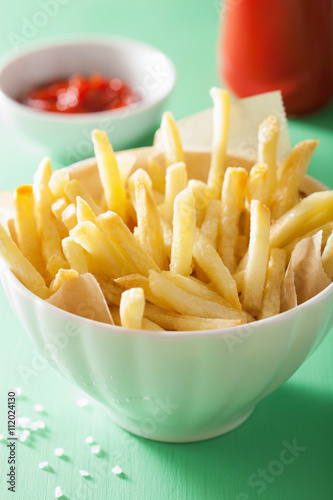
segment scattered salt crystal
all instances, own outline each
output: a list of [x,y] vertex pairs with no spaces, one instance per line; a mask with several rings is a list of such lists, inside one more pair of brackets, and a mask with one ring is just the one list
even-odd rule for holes
[[22,431],[22,435],[26,436],[27,437],[31,436],[30,435],[30,431],[25,429],[25,430]]
[[21,442],[25,442],[26,441],[28,436],[24,434],[22,434],[18,436],[19,441]]
[[112,472],[117,475],[120,475],[122,472],[122,470],[118,465],[112,468]]
[[38,422],[32,422],[30,428],[33,432],[34,431],[38,430],[39,427]]
[[93,442],[93,438],[92,436],[88,436],[85,441],[86,441],[87,444],[92,444]]
[[34,407],[34,411],[37,412],[42,412],[44,411],[44,407],[40,404],[35,404]]
[[63,493],[60,487],[58,485],[55,490],[55,498],[57,499],[62,497],[63,495]]
[[49,465],[47,461],[39,463],[39,467],[40,469],[44,469],[48,467],[48,465]]
[[79,470],[80,475],[84,477],[89,476],[90,476],[89,472],[83,470]]
[[41,420],[40,420],[36,422],[38,426],[39,429],[44,429],[45,427],[45,423]]
[[100,445],[95,445],[91,447],[91,450],[92,454],[98,454],[100,453],[100,449],[101,449]]
[[26,429],[30,428],[31,424],[31,421],[29,417],[18,417],[17,422],[17,426],[23,428],[21,429]]
[[22,389],[21,387],[18,387],[14,388],[14,390],[16,397],[20,397],[22,393]]
[[81,398],[76,401],[77,406],[79,406],[81,408],[86,406],[89,405],[89,400],[86,398]]
[[59,457],[61,457],[64,453],[64,452],[63,448],[57,448],[54,450],[54,454]]

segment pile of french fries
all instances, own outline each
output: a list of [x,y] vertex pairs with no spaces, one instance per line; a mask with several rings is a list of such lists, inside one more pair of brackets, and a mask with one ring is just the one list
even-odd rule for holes
[[318,141],[306,140],[296,145],[287,159],[277,165],[277,147],[279,124],[276,116],[270,116],[259,126],[258,147],[258,161],[249,172],[243,168],[228,167],[226,159],[229,112],[229,93],[214,87],[211,92],[214,107],[212,156],[207,182],[188,178],[185,157],[175,121],[169,111],[163,115],[160,132],[162,150],[149,158],[147,170],[139,169],[132,172],[136,158],[130,152],[117,160],[106,134],[94,129],[92,136],[103,193],[101,199],[94,199],[85,187],[65,169],[52,172],[50,159],[43,159],[34,177],[33,185],[21,185],[14,193],[15,218],[8,230],[0,226],[0,253],[16,276],[35,294],[45,300],[60,289],[64,283],[88,272],[93,274],[101,287],[115,324],[128,328],[151,330],[204,330],[231,327],[273,316],[280,312],[281,289],[290,255],[297,242],[322,230],[322,263],[329,278],[333,280],[333,191],[318,192],[302,198],[299,187]]

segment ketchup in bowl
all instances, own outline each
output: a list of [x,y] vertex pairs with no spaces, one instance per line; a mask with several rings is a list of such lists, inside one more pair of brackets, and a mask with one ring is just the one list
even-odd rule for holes
[[74,75],[65,80],[59,80],[31,89],[19,99],[19,102],[32,108],[43,111],[62,113],[90,113],[118,109],[129,105],[140,100],[139,96],[123,81],[118,78],[106,78],[99,73],[93,73],[89,77],[85,77],[79,74]]

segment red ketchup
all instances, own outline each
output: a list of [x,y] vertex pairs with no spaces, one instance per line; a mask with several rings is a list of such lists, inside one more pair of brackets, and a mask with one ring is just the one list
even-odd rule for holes
[[104,111],[118,109],[130,105],[139,100],[139,96],[133,92],[129,86],[123,81],[118,78],[106,78],[98,73],[94,73],[87,77],[77,74],[72,76],[68,79],[55,81],[42,86],[36,87],[28,92],[18,101],[32,108],[43,111],[62,113],[87,113]]
[[239,98],[274,90],[281,89],[288,114],[301,114],[315,110],[329,101],[333,94],[333,45],[332,0],[234,0],[225,4],[222,16],[224,24],[218,45],[219,73]]

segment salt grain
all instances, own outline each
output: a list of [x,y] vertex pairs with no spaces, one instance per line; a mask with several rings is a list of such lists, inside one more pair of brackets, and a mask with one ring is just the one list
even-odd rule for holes
[[26,441],[28,436],[23,434],[22,434],[18,436],[19,441],[23,443],[24,442]]
[[34,407],[34,411],[40,413],[38,412],[42,412],[44,411],[44,407],[40,404],[35,404]]
[[48,466],[49,465],[48,462],[44,461],[46,462],[43,462],[39,463],[39,468],[42,469],[46,469]]
[[88,436],[85,441],[86,441],[87,444],[92,444],[93,442],[93,438],[92,436]]
[[59,457],[63,456],[64,452],[63,448],[57,448],[54,450],[54,454]]
[[80,475],[84,477],[90,476],[89,472],[83,470],[79,470]]
[[89,405],[89,400],[86,398],[81,398],[76,401],[77,406],[81,408],[86,406]]
[[30,428],[32,431],[37,431],[39,427],[38,422],[32,422]]
[[122,474],[122,470],[118,465],[112,468],[112,472],[117,475],[118,475]]
[[18,417],[17,422],[17,426],[23,429],[29,429],[31,425],[31,421],[29,417]]
[[92,454],[98,454],[100,453],[100,449],[101,449],[100,445],[95,445],[91,447],[91,450]]
[[30,431],[25,429],[25,430],[22,431],[22,435],[26,436],[27,437],[31,436],[30,435]]
[[45,424],[42,420],[38,420],[40,421],[37,421],[38,428],[40,429],[44,429],[45,428]]
[[57,499],[62,497],[63,495],[63,493],[60,487],[58,485],[55,490],[55,498]]

